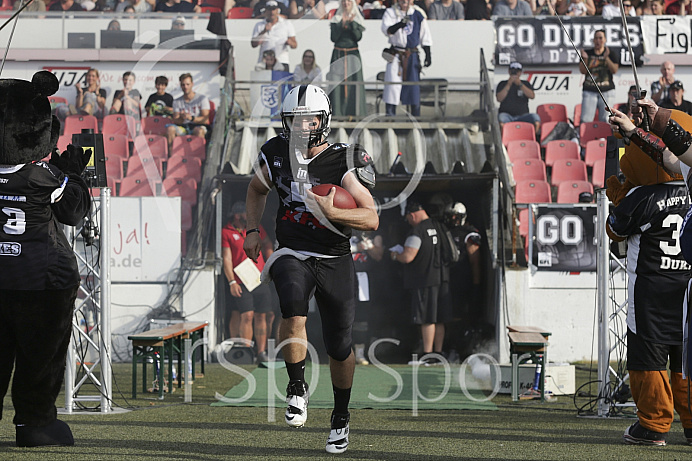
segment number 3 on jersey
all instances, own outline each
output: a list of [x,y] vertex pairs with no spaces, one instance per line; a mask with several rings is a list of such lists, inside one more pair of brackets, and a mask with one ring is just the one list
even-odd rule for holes
[[6,223],[3,227],[4,232],[9,235],[19,235],[25,233],[26,227],[25,213],[22,209],[7,207],[2,208],[2,212],[9,217]]
[[662,228],[673,227],[671,238],[674,242],[673,246],[668,242],[661,241],[659,245],[664,254],[669,255],[677,255],[681,252],[680,243],[680,230],[684,219],[680,216],[672,213],[665,218],[662,224]]

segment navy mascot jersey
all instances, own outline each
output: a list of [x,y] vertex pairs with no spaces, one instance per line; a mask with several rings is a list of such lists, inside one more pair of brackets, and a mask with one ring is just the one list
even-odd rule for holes
[[682,181],[655,185],[634,187],[610,214],[607,224],[612,232],[622,237],[627,236],[628,307],[627,322],[628,328],[645,340],[663,344],[680,344],[682,340],[682,319],[683,299],[689,276],[690,266],[683,260],[679,239],[680,232],[685,214],[690,205],[688,192]]
[[340,143],[330,145],[311,159],[304,159],[299,152],[290,154],[288,141],[283,136],[276,136],[265,143],[260,150],[260,164],[266,164],[271,180],[279,195],[280,203],[276,221],[276,234],[279,246],[301,251],[330,256],[340,256],[350,254],[350,244],[351,228],[335,223],[331,223],[337,232],[320,223],[319,219],[307,209],[304,199],[307,190],[314,186],[322,184],[333,184],[341,186],[343,177],[355,166],[348,164],[349,145]]
[[43,162],[36,162],[22,165],[0,167],[0,264],[2,268],[0,279],[0,289],[15,290],[30,290],[63,289],[74,287],[80,280],[75,257],[50,206],[61,199],[68,182],[68,177],[55,167]]

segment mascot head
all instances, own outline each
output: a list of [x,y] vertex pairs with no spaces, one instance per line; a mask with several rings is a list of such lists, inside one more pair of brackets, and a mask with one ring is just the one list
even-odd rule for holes
[[15,165],[40,160],[50,154],[59,134],[59,122],[51,114],[51,106],[47,96],[55,94],[59,87],[59,83],[55,75],[47,71],[40,71],[33,75],[32,82],[15,79],[0,79],[0,165]]
[[[647,155],[637,146],[633,142],[626,146],[624,154],[620,158],[620,168],[626,179],[624,183],[620,183],[614,175],[607,179],[607,195],[612,202],[617,206],[632,188],[636,186],[652,185],[656,184],[685,179],[679,174],[671,174],[665,170]],[[671,118],[678,122],[685,129],[692,130],[692,117],[685,113],[677,110],[673,110]]]

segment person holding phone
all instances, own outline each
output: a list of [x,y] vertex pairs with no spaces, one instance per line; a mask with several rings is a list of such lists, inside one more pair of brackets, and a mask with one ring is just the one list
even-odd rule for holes
[[[583,86],[581,113],[581,123],[594,121],[595,115],[598,109],[598,121],[608,122],[608,113],[605,109],[605,103],[599,94],[599,90],[607,102],[609,107],[613,105],[615,94],[615,87],[613,75],[619,70],[619,57],[617,53],[611,53],[606,44],[606,38],[605,31],[601,29],[595,32],[593,38],[594,48],[588,51],[581,49],[582,60],[579,65],[580,72],[585,75]],[[593,80],[589,75],[590,70]]]

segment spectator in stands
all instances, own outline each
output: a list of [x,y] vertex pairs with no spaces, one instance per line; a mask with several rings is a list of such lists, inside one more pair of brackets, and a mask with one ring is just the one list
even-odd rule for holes
[[[39,12],[46,11],[46,3],[42,0],[35,0],[29,4],[23,11],[30,12]],[[13,6],[14,10],[18,10],[25,2],[25,0],[16,0]]]
[[201,12],[201,8],[199,6],[185,0],[160,0],[156,5],[154,10],[157,12],[178,13]]
[[[136,12],[133,6],[131,5],[127,5],[123,11],[126,13],[136,13]],[[133,18],[132,16],[129,18]]]
[[304,18],[308,19],[323,19],[326,15],[325,6],[322,0],[290,0],[289,5],[289,19],[296,19]]
[[530,5],[525,0],[498,0],[493,8],[492,15],[501,17],[506,16],[533,16]]
[[692,15],[692,0],[678,0],[669,4],[665,9],[665,15],[679,15],[683,16],[688,15]]
[[121,30],[121,26],[118,20],[114,19],[110,21],[107,27],[107,30],[110,31],[119,31]]
[[654,102],[658,103],[662,100],[668,97],[669,87],[676,81],[674,73],[675,71],[675,65],[669,61],[664,61],[660,67],[661,77],[656,81],[652,82],[651,87],[651,98]]
[[465,10],[465,20],[489,20],[493,8],[493,4],[492,0],[467,0]]
[[168,78],[164,76],[157,76],[155,82],[156,92],[150,95],[145,105],[145,111],[150,116],[171,116],[173,113],[173,101],[174,99],[172,95],[166,92],[166,90],[168,83]]
[[429,18],[429,6],[433,4],[435,0],[414,0],[414,5],[422,9],[426,14]]
[[[605,0],[602,9],[601,14],[603,18],[608,19],[616,18],[620,17],[620,9],[618,0]],[[624,0],[623,5],[625,10],[629,16],[636,16],[636,11],[632,4],[631,0]]]
[[428,19],[433,20],[461,20],[465,19],[464,6],[459,0],[437,0],[429,6]]
[[50,5],[49,11],[74,11],[79,12],[84,10],[81,5],[82,4],[77,3],[73,0],[61,0]]
[[586,16],[588,15],[588,9],[585,0],[570,0],[569,3],[566,15],[575,17]]
[[[248,258],[243,249],[247,228],[247,218],[245,202],[235,202],[231,209],[228,222],[222,230],[222,255],[224,272],[228,281],[229,291],[227,291],[227,308],[230,312],[229,332],[232,338],[239,337],[251,341],[254,335],[258,362],[264,362],[268,360],[266,349],[268,333],[267,328],[267,318],[269,314],[274,315],[273,306],[272,288],[268,283],[262,283],[250,292],[237,275],[234,269]],[[269,256],[272,252],[272,243],[263,229],[260,225],[260,235],[262,247],[255,266],[261,272],[264,267],[264,256]]]
[[289,47],[294,49],[297,48],[297,43],[295,31],[292,24],[279,16],[279,5],[276,0],[267,0],[264,13],[266,17],[256,24],[252,33],[251,46],[254,48],[260,47],[260,52],[258,58],[258,63],[262,62],[263,54],[266,49],[273,49],[278,60],[284,67],[285,71],[289,72],[289,61],[288,51]]
[[293,80],[297,82],[309,82],[314,84],[318,84],[324,80],[321,68],[316,63],[315,55],[313,50],[309,49],[304,51],[301,63],[296,66],[293,73]]
[[173,102],[173,112],[172,123],[167,125],[167,136],[169,147],[169,152],[172,151],[172,144],[176,136],[192,135],[204,138],[208,130],[207,125],[209,121],[210,107],[210,102],[206,95],[196,93],[193,89],[193,79],[190,73],[184,73],[179,78],[180,85],[183,95],[177,98]]
[[184,30],[185,28],[186,22],[184,17],[182,16],[176,16],[178,17],[174,18],[171,24],[171,30]]
[[[130,0],[129,6],[132,6],[135,13],[147,13],[153,11],[156,5],[155,0]],[[126,1],[126,5],[123,9],[123,12],[128,5]]]
[[664,13],[664,0],[653,0],[652,4],[651,5],[651,10],[653,15],[663,15]]
[[337,116],[366,116],[365,86],[349,83],[363,81],[362,63],[358,45],[365,29],[365,22],[355,0],[341,0],[340,5],[330,24],[330,37],[335,46],[332,54],[329,75],[329,80],[340,83],[330,85],[330,92],[329,96],[333,106],[333,114]]
[[141,95],[138,90],[134,88],[135,78],[135,73],[128,71],[122,75],[123,89],[115,92],[110,112],[112,114],[118,113],[133,116],[137,120],[141,120]]
[[272,71],[276,70],[279,71],[283,71],[284,69],[283,65],[277,61],[274,50],[272,49],[268,49],[263,52],[263,60],[254,67],[256,71],[268,70]]
[[671,84],[669,88],[668,97],[660,101],[659,106],[668,109],[675,109],[686,113],[692,116],[692,104],[690,101],[683,99],[684,95],[684,91],[683,82],[677,80]]
[[638,16],[654,14],[652,10],[652,8],[653,0],[642,0],[636,8],[636,12]]
[[75,84],[77,94],[75,104],[67,106],[63,105],[58,106],[56,110],[56,114],[62,122],[69,115],[93,115],[100,119],[105,115],[106,91],[100,87],[100,77],[99,72],[96,68],[91,68],[87,71],[83,85],[80,81]]
[[[387,37],[394,53],[386,66],[385,81],[396,82],[408,81],[413,82],[420,81],[420,73],[423,67],[429,67],[431,63],[431,53],[432,39],[425,16],[418,10],[414,8],[412,0],[397,0],[396,4],[386,10],[382,19],[381,30]],[[409,85],[391,84],[385,86],[383,94],[387,115],[395,115],[399,103],[410,105],[412,115],[420,116],[420,87],[416,85]],[[417,50],[420,45],[425,53],[425,61],[421,66],[419,54]]]
[[520,62],[512,62],[509,67],[509,79],[499,82],[496,89],[496,98],[500,105],[498,112],[498,120],[502,128],[505,123],[516,121],[532,123],[535,127],[537,134],[540,128],[540,117],[535,113],[530,113],[528,104],[529,100],[535,98],[535,93],[531,83],[529,81],[520,79],[524,68]]
[[619,70],[619,57],[617,53],[611,53],[606,44],[605,30],[598,30],[594,33],[593,40],[594,48],[587,51],[581,50],[582,60],[586,63],[591,74],[595,78],[595,83],[588,75],[587,69],[581,61],[579,65],[580,72],[586,76],[583,83],[582,102],[581,123],[593,121],[597,110],[600,121],[607,122],[609,113],[605,109],[605,105],[600,96],[601,93],[611,107],[615,94],[615,87],[613,75]]
[[437,302],[443,300],[439,297],[442,281],[442,271],[440,267],[441,255],[441,246],[436,223],[431,219],[421,204],[409,198],[406,205],[405,218],[412,229],[406,239],[401,252],[391,251],[389,256],[395,261],[404,264],[402,286],[410,292],[409,305],[413,323],[420,326],[424,355],[433,352],[442,353],[445,330],[445,322],[451,321],[451,307],[449,303]]
[[271,1],[276,2],[279,9],[279,15],[284,18],[287,18],[289,13],[288,6],[283,2],[278,2],[275,0],[260,0],[253,4],[253,18],[262,17],[266,18],[267,4]]

